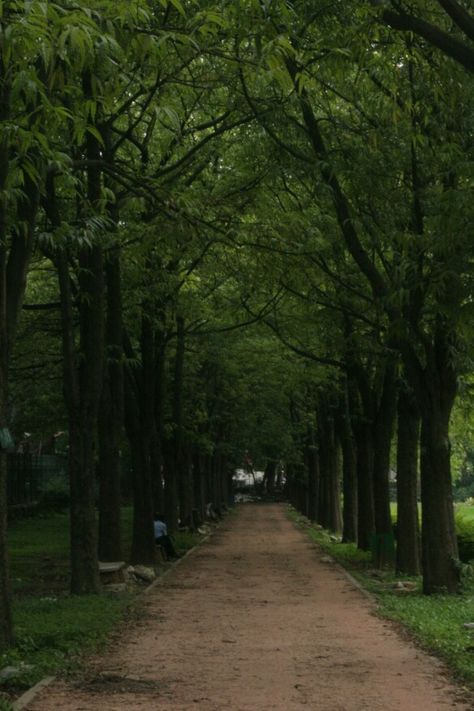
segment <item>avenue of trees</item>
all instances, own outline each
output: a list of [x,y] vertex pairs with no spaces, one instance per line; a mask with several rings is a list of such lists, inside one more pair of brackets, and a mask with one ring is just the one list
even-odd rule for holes
[[272,478],[276,462],[285,462],[289,499],[309,517],[367,550],[375,537],[391,536],[389,468],[397,469],[397,571],[423,575],[423,592],[458,591],[459,565],[453,513],[450,422],[458,401],[468,408],[472,369],[474,277],[474,14],[463,0],[368,1],[238,0],[227,3],[187,0],[3,1],[0,10],[0,443],[0,649],[13,641],[7,539],[6,442],[9,429],[17,440],[25,430],[36,435],[67,432],[71,518],[71,593],[99,592],[98,560],[121,560],[120,507],[125,493],[131,493],[134,509],[132,563],[154,562],[153,512],[165,511],[171,531],[208,503],[228,502],[232,469],[242,464],[245,450]]

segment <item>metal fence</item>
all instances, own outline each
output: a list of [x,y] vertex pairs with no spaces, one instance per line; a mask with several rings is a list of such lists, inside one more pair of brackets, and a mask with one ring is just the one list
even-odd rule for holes
[[8,505],[13,506],[25,505],[37,501],[47,491],[66,488],[68,484],[67,471],[67,458],[59,455],[46,455],[18,454],[7,454],[8,487],[7,485]]

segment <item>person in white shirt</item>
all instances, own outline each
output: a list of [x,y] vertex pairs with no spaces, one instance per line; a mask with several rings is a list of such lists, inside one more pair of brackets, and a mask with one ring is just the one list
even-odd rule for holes
[[172,540],[168,534],[167,527],[162,514],[155,514],[154,519],[154,529],[155,543],[161,546],[165,552],[167,558],[177,558],[179,557],[174,547]]

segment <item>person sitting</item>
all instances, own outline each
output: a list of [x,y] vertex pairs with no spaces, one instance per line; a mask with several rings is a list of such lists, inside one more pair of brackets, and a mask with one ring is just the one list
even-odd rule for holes
[[206,518],[211,521],[217,522],[220,518],[220,516],[216,510],[213,503],[209,502],[206,506]]
[[165,553],[167,558],[178,558],[179,556],[176,551],[170,536],[168,535],[167,526],[165,522],[163,514],[155,514],[154,519],[154,529],[155,543],[161,546]]

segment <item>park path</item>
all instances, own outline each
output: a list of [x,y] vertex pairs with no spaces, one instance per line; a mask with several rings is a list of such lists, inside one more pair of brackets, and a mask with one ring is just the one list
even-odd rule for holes
[[291,711],[301,709],[323,711],[436,711],[473,708],[444,674],[442,665],[399,636],[388,623],[373,616],[373,603],[357,590],[339,569],[321,561],[322,553],[286,517],[285,506],[246,504],[229,516],[213,536],[145,595],[142,614],[119,632],[101,659],[92,660],[82,678],[48,687],[27,707],[29,711],[124,711],[184,711],[200,709],[207,711]]

